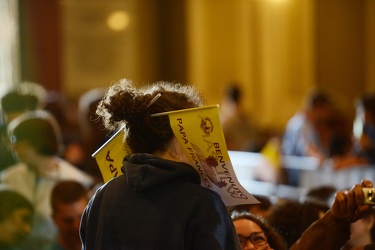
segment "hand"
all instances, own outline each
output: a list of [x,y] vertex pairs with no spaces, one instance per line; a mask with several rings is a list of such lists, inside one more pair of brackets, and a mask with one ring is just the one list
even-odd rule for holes
[[335,219],[343,223],[344,225],[349,227],[351,222],[352,223],[363,217],[362,216],[363,212],[370,208],[368,205],[362,205],[362,198],[363,194],[362,191],[362,187],[373,187],[372,181],[367,180],[362,180],[361,184],[356,184],[352,189],[345,191],[341,191],[337,192],[334,201],[332,205],[332,214]]

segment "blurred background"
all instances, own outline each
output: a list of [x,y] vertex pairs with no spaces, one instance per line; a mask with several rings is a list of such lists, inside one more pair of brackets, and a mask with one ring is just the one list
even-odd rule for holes
[[121,78],[127,78],[139,83],[149,83],[162,80],[193,84],[204,94],[207,104],[221,103],[224,87],[231,82],[239,83],[243,91],[245,110],[262,129],[276,133],[283,130],[288,119],[301,107],[304,96],[313,88],[322,88],[332,94],[335,102],[351,120],[355,115],[354,99],[363,92],[375,90],[375,0],[156,0],[0,0],[0,94],[10,86],[26,81],[39,83],[47,89],[63,93],[72,103],[76,103],[82,94],[93,88],[104,87]]

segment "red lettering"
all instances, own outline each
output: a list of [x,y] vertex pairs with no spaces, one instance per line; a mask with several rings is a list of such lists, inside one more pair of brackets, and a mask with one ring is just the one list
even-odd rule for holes
[[114,162],[114,160],[110,158],[110,151],[109,149],[106,156],[106,160],[112,162]]

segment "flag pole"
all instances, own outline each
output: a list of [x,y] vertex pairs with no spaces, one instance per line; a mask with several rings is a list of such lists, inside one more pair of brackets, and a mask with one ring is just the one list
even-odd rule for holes
[[153,117],[157,117],[171,114],[181,112],[187,111],[191,111],[201,109],[205,109],[215,107],[219,107],[219,104],[215,104],[217,105],[204,106],[198,107],[187,109],[176,110],[165,112],[152,114],[149,116]]
[[94,157],[107,145],[123,130],[124,130],[125,126],[122,127],[109,139],[98,149],[92,154],[92,158],[96,158]]

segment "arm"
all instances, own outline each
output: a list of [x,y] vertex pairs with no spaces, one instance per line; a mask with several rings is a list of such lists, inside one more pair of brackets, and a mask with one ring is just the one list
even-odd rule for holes
[[331,210],[326,213],[323,217],[314,223],[305,231],[301,237],[291,248],[291,250],[300,250],[319,249],[323,246],[328,249],[340,249],[350,237],[350,224],[356,221],[362,217],[362,213],[369,208],[368,205],[362,205],[362,187],[372,187],[372,182],[364,179],[360,185],[355,185],[351,190],[337,192]]

